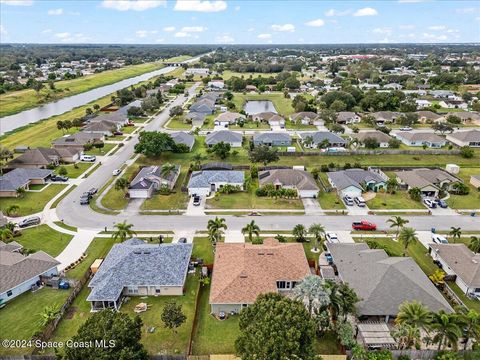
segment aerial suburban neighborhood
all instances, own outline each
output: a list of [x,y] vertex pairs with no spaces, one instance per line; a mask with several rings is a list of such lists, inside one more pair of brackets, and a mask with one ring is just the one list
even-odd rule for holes
[[480,7],[474,1],[311,1],[99,0],[91,1],[1,0],[0,11],[0,359],[314,360],[480,360],[480,22]]

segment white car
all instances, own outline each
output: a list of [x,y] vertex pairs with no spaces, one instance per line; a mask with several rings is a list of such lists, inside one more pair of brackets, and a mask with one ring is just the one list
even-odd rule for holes
[[403,131],[410,131],[414,130],[412,128],[407,126],[408,127],[402,127],[398,130]]
[[425,205],[429,208],[435,208],[437,207],[436,203],[432,200],[428,198],[425,198],[423,201]]
[[332,232],[326,232],[325,235],[326,241],[329,243],[339,243],[339,241],[336,233]]
[[432,240],[434,243],[441,244],[448,244],[448,240],[443,236],[438,234],[432,233]]
[[113,169],[112,175],[114,176],[118,176],[121,172],[121,170],[119,169],[115,169],[114,171]]

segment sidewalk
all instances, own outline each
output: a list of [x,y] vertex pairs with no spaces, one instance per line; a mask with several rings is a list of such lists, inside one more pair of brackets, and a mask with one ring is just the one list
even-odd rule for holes
[[55,259],[61,263],[58,266],[59,271],[63,270],[69,265],[73,263],[79,259],[87,249],[90,244],[94,238],[98,233],[98,231],[86,230],[80,229],[73,238],[63,251]]

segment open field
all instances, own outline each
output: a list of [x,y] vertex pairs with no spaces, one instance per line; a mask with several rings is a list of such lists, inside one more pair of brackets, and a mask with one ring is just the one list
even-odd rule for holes
[[254,94],[249,94],[235,93],[233,100],[232,100],[236,107],[237,111],[243,110],[246,101],[257,100],[268,100],[272,101],[278,113],[282,115],[287,116],[295,112],[291,104],[292,100],[288,98],[285,98],[284,94],[279,92],[274,93]]
[[72,235],[60,233],[51,228],[46,224],[22,230],[21,231],[21,236],[14,238],[14,240],[24,246],[25,249],[36,251],[42,250],[43,251],[54,257],[58,256],[68,244],[73,237]]
[[68,185],[61,184],[51,184],[40,192],[35,192],[27,191],[22,197],[10,198],[2,198],[0,202],[0,208],[3,213],[7,215],[7,210],[10,206],[15,205],[19,205],[18,216],[23,216],[41,212],[45,206],[50,200]]
[[[74,95],[117,82],[121,80],[129,78],[162,68],[164,65],[159,62],[128,66],[119,69],[111,70],[70,80],[64,80],[55,82],[56,92],[45,89],[41,90],[38,96],[33,89],[29,89],[12,92],[0,95],[0,117],[6,116],[16,113],[65,97]],[[51,92],[51,98],[45,102],[45,96]]]

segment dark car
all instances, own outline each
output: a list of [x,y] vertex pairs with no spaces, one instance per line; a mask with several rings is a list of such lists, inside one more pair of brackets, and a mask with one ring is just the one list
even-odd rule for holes
[[96,188],[92,188],[88,190],[88,193],[92,196],[98,192],[98,189]]
[[57,182],[65,182],[69,180],[70,179],[66,176],[56,175],[52,175],[50,179],[52,180],[50,181]]
[[448,205],[444,200],[440,199],[436,199],[435,202],[440,208],[448,208]]
[[123,132],[119,131],[114,131],[116,132],[112,132],[114,133],[112,134],[116,136],[123,135]]
[[180,238],[179,237],[178,243],[187,243],[187,239],[184,237]]
[[25,219],[24,219],[18,223],[18,227],[22,228],[26,227],[40,224],[41,220],[40,217],[36,216],[32,216]]
[[193,205],[195,206],[199,206],[201,202],[201,200],[200,196],[196,195],[194,195],[193,200]]

